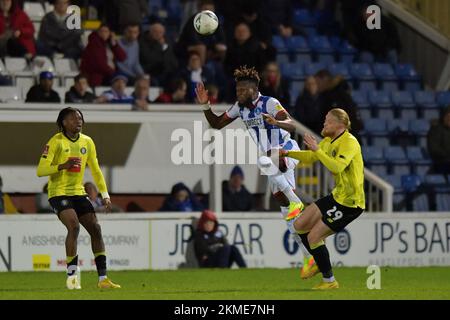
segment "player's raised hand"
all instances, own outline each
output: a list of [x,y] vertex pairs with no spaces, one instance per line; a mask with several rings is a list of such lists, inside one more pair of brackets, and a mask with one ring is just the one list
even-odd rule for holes
[[316,139],[311,135],[306,133],[304,136],[304,142],[305,144],[309,149],[313,151],[317,151],[319,148]]
[[203,83],[202,82],[198,82],[196,86],[195,91],[198,103],[203,104],[207,104],[209,100],[208,91],[209,90],[206,90]]
[[264,119],[265,122],[271,125],[277,125],[278,123],[278,122],[275,118],[268,114],[263,113],[262,115]]

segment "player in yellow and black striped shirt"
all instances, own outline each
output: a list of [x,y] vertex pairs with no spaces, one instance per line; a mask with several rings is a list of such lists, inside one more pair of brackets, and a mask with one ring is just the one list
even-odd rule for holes
[[91,138],[81,133],[84,118],[80,110],[69,107],[60,111],[57,121],[60,132],[56,134],[48,141],[41,156],[37,171],[38,176],[49,176],[48,190],[49,202],[68,231],[65,244],[66,248],[68,274],[67,285],[69,289],[81,289],[76,270],[78,265],[77,246],[77,241],[80,223],[88,232],[91,238],[92,248],[99,277],[98,288],[121,288],[106,277],[106,259],[105,248],[100,227],[94,209],[87,196],[83,186],[83,180],[86,163],[90,168],[95,182],[100,190],[106,210],[111,210],[111,203],[104,178],[98,163],[95,145]]
[[327,237],[343,229],[363,212],[365,205],[364,182],[364,165],[360,146],[356,138],[348,132],[351,125],[348,114],[342,109],[336,108],[329,111],[326,117],[322,133],[323,139],[318,145],[313,136],[305,134],[304,141],[306,145],[310,150],[306,151],[280,151],[280,155],[295,158],[306,164],[319,161],[333,174],[336,184],[331,194],[318,200],[302,211],[295,212],[286,218],[300,235],[305,246],[313,256],[323,276],[322,282],[313,289],[327,289],[338,288],[339,286],[333,275],[328,251],[323,240]]

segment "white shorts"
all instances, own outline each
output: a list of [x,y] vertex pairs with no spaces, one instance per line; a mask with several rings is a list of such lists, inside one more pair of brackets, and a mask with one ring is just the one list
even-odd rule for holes
[[[295,173],[295,169],[299,162],[299,160],[287,157],[283,158],[286,162],[287,170],[284,174],[283,172],[282,174],[286,179],[294,191],[296,188]],[[281,148],[284,150],[300,150],[299,146],[295,140],[290,140]],[[273,180],[269,179],[269,184],[271,192],[274,194],[281,191]]]

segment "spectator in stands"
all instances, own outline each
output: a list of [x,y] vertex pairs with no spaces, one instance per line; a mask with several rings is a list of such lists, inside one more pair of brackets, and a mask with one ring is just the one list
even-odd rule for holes
[[258,41],[253,37],[248,24],[244,22],[240,22],[235,26],[234,33],[234,38],[228,46],[224,66],[227,79],[226,81],[228,85],[224,88],[227,92],[224,92],[225,100],[231,103],[236,100],[235,93],[235,82],[233,76],[233,71],[244,65],[248,67],[255,67],[258,72],[260,72],[266,63],[265,55]]
[[265,1],[263,6],[262,13],[264,20],[268,22],[271,28],[272,34],[274,35],[276,34],[286,38],[292,36],[294,31],[293,24],[293,14],[294,12],[291,0],[278,0],[276,1]]
[[200,211],[203,209],[201,204],[196,198],[196,197],[185,184],[180,182],[174,185],[169,196],[165,199],[160,211],[188,212],[196,211]]
[[127,25],[124,31],[124,36],[119,40],[119,44],[126,53],[126,59],[122,62],[118,62],[117,65],[120,72],[128,77],[130,84],[134,84],[135,79],[145,73],[141,65],[139,59],[140,57],[139,50],[140,52],[138,40],[139,34],[139,25]]
[[430,129],[427,136],[427,141],[428,151],[433,161],[433,173],[446,174],[450,174],[450,105],[444,111],[440,119],[432,122]]
[[17,209],[12,201],[10,196],[6,193],[2,192],[3,185],[2,178],[0,175],[0,214],[10,214],[19,213],[18,209]]
[[[87,182],[84,184],[84,188],[89,200],[94,208],[95,212],[103,212],[103,213],[107,212],[105,206],[104,206],[102,198],[97,189],[95,185],[91,182]],[[122,208],[118,207],[117,205],[111,204],[111,212],[123,212]]]
[[30,103],[28,102],[43,103],[60,103],[61,99],[56,91],[52,89],[53,85],[53,80],[54,76],[52,72],[48,71],[44,71],[40,73],[39,79],[39,83],[31,87],[28,92],[26,98],[25,102]]
[[210,70],[206,67],[202,67],[201,58],[199,54],[195,51],[190,52],[187,66],[180,72],[179,76],[184,79],[187,85],[187,102],[194,102],[195,96],[196,98],[195,90],[197,83],[202,82],[206,85],[214,82],[213,76]]
[[48,183],[46,183],[43,188],[42,192],[37,194],[36,195],[35,199],[36,211],[38,213],[52,213],[54,212],[48,201]]
[[89,87],[88,81],[86,76],[79,74],[74,79],[74,85],[70,89],[70,90],[65,93],[65,103],[96,103],[101,102],[97,98],[93,93],[88,91]]
[[208,210],[204,210],[198,222],[196,231],[194,235],[194,248],[197,260],[201,268],[230,268],[235,261],[240,268],[246,268],[247,266],[240,252],[236,246],[229,244],[224,233],[219,230],[219,223],[217,217],[213,211]]
[[96,212],[104,212],[106,211],[104,206],[102,200],[101,196],[100,196],[96,187],[92,182],[87,182],[84,184],[84,188],[89,200],[91,203]]
[[388,16],[382,15],[381,20],[382,27],[379,29],[371,29],[367,28],[367,19],[371,16],[367,12],[368,5],[364,4],[356,16],[353,16],[353,20],[347,28],[347,37],[354,46],[362,51],[360,54],[364,57],[364,52],[369,52],[373,54],[376,61],[383,62],[388,62],[395,65],[398,61],[398,54],[401,49],[401,43],[398,31],[392,20]]
[[146,74],[150,74],[152,78],[152,85],[161,86],[165,86],[178,67],[178,62],[173,50],[172,45],[167,42],[165,36],[165,27],[159,22],[156,21],[151,23],[147,32],[141,36],[139,41],[140,49],[140,62]]
[[101,95],[98,99],[100,103],[117,103],[121,104],[128,103],[134,103],[134,98],[127,94],[125,90],[127,85],[128,79],[125,75],[120,74],[116,74],[111,81],[111,89],[104,92]]
[[228,48],[225,63],[227,73],[232,76],[234,70],[243,65],[247,65],[247,67],[255,67],[259,72],[265,64],[265,57],[262,49],[259,43],[252,35],[252,33],[248,24],[244,22],[240,22],[235,26],[234,33],[234,37]]
[[105,2],[105,7],[104,5],[106,22],[111,26],[111,30],[117,33],[119,33],[124,30],[125,26],[132,24],[135,25],[141,25],[143,21],[149,14],[149,2],[146,0],[109,0]]
[[124,61],[126,58],[126,54],[119,44],[114,33],[111,32],[108,26],[103,24],[99,28],[96,32],[92,32],[89,36],[87,45],[82,54],[80,68],[80,72],[86,75],[89,83],[92,87],[110,84],[111,77],[117,72],[116,62]]
[[354,102],[350,92],[350,87],[343,77],[338,75],[333,77],[328,70],[320,70],[314,75],[318,86],[319,97],[320,119],[324,119],[327,113],[332,109],[338,107],[346,111],[349,116],[351,123],[351,128],[350,132],[358,139],[360,139],[358,133],[363,127],[359,114],[356,103]]
[[[203,66],[208,58],[217,59],[223,61],[227,48],[225,38],[225,34],[220,23],[214,34],[208,35],[200,35],[195,31],[193,22],[195,15],[192,15],[183,27],[176,45],[176,53],[182,64],[186,63],[189,58],[190,52],[194,51],[198,53],[200,57]],[[200,0],[198,3],[198,12],[205,10],[215,11],[215,5],[213,0]]]
[[159,96],[156,100],[156,102],[161,103],[186,103],[187,85],[184,79],[180,78],[173,78],[163,92]]
[[144,75],[136,79],[134,92],[132,93],[133,103],[133,110],[136,110],[147,111],[149,103],[151,103],[149,95],[150,85],[150,76],[148,75]]
[[33,24],[28,16],[19,6],[16,0],[0,0],[0,57],[4,57],[5,55],[18,57],[22,57],[24,56],[29,59],[35,55],[36,51],[34,37],[34,32],[35,30]]
[[39,31],[37,46],[38,55],[45,55],[52,58],[54,54],[62,54],[67,58],[79,59],[82,49],[81,37],[84,31],[80,29],[69,29],[67,25],[67,19],[68,15],[67,10],[70,4],[70,0],[54,0],[54,10],[48,13],[43,17]]
[[276,56],[276,50],[272,43],[272,36],[271,27],[269,23],[263,15],[263,6],[260,0],[247,0],[245,1],[239,1],[237,7],[237,11],[235,14],[238,20],[242,21],[248,24],[249,27],[253,36],[259,43],[262,49],[264,54],[267,61],[271,61],[275,60]]
[[290,103],[289,84],[287,80],[282,77],[278,64],[275,62],[269,62],[265,67],[262,73],[261,78],[260,91],[262,95],[269,96],[273,97],[279,100],[284,108],[288,110],[290,109]]
[[295,107],[293,113],[294,118],[313,131],[317,134],[321,133],[323,126],[323,121],[321,117],[321,112],[319,104],[318,93],[318,87],[315,76],[310,76],[306,79],[303,91],[299,96],[296,101]]
[[222,197],[223,205],[222,207],[223,211],[251,211],[253,208],[253,198],[251,194],[247,189],[243,183],[244,179],[244,174],[240,166],[235,166],[231,172],[229,181],[223,181],[222,186]]

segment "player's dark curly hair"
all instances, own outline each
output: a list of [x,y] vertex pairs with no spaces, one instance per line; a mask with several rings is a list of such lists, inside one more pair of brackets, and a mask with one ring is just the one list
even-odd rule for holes
[[63,125],[63,121],[67,115],[74,112],[78,112],[80,114],[83,124],[85,123],[83,114],[82,113],[79,109],[71,107],[67,107],[63,109],[59,112],[59,114],[56,123],[58,127],[61,132],[65,132],[64,126]]
[[249,81],[255,83],[257,87],[258,86],[260,81],[260,78],[258,73],[254,67],[249,68],[248,69],[246,65],[242,66],[237,69],[235,69],[233,74],[236,82],[243,81]]

